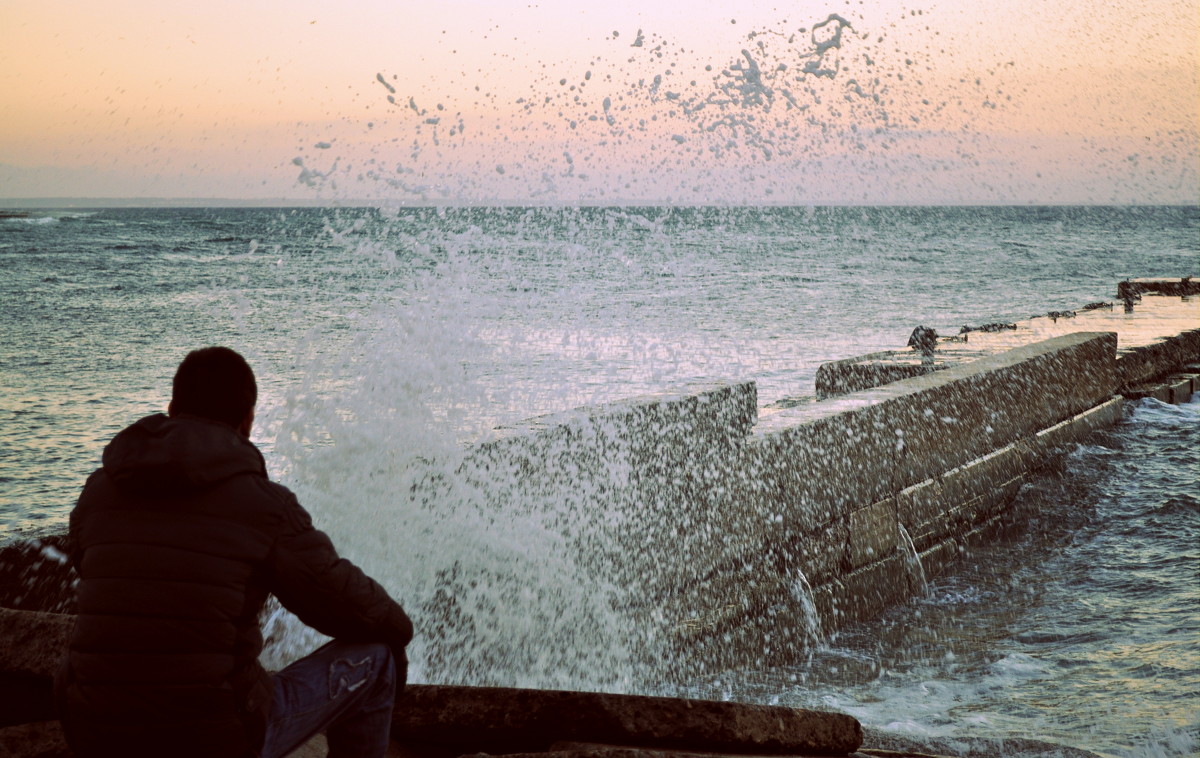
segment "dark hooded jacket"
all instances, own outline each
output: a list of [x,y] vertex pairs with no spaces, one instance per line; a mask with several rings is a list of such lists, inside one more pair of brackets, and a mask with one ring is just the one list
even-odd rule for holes
[[412,626],[402,608],[356,566],[338,556],[327,535],[313,528],[310,517],[287,488],[269,481],[259,449],[228,425],[200,418],[158,415],[146,417],[117,435],[104,451],[103,464],[89,479],[70,518],[69,552],[79,576],[77,621],[56,687],[60,713],[70,744],[81,755],[256,756],[261,748],[272,698],[271,680],[257,660],[263,645],[258,618],[269,593],[316,630],[342,640],[384,642],[396,653],[401,682]]

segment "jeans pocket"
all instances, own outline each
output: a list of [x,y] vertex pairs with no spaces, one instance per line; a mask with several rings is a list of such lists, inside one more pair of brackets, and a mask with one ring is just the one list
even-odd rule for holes
[[368,656],[358,660],[347,658],[337,658],[330,664],[329,675],[329,694],[330,700],[335,700],[347,693],[356,691],[367,683],[372,675],[373,665],[373,658]]

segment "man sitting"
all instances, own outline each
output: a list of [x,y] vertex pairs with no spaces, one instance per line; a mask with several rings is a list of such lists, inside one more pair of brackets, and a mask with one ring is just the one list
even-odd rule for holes
[[[103,451],[102,467],[89,478],[70,517],[68,550],[79,577],[77,622],[55,687],[60,715],[71,748],[80,756],[284,756],[319,732],[326,732],[331,757],[384,756],[387,750],[395,691],[407,679],[405,648],[413,636],[410,619],[381,586],[336,552],[329,538],[315,528],[292,492],[268,479],[262,455],[249,439],[257,396],[255,376],[243,357],[226,347],[209,347],[189,353],[176,372],[168,414],[147,416],[118,434]],[[306,623],[335,640],[272,676],[257,661],[263,646],[259,617],[269,593]]]

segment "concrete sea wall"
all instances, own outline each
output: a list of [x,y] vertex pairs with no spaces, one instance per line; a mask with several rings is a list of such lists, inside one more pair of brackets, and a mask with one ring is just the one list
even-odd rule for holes
[[[1024,482],[1058,450],[1121,418],[1121,389],[1200,359],[1200,329],[1119,353],[1116,333],[1069,333],[832,398],[759,413],[755,385],[750,382],[644,398],[529,420],[472,451],[458,474],[491,508],[542,511],[591,561],[594,575],[619,586],[638,585],[645,622],[666,625],[686,654],[679,665],[703,668],[748,665],[805,648],[806,639],[871,616],[909,595],[970,546],[1005,525],[1006,509]],[[1180,399],[1193,380],[1184,376],[1171,397]]]
[[[1197,375],[1184,369],[1200,362],[1200,314],[1189,290],[1179,297],[1175,281],[1166,282],[1169,298],[1148,281],[1139,283],[1136,306],[1057,312],[986,334],[957,338],[932,367],[911,352],[874,354],[823,365],[819,374],[840,387],[818,400],[759,411],[753,382],[638,400],[533,420],[473,452],[462,472],[500,509],[515,504],[560,515],[564,534],[579,536],[579,554],[594,556],[593,573],[619,585],[635,583],[642,588],[646,622],[667,624],[688,656],[682,666],[714,667],[748,665],[804,648],[805,639],[868,617],[921,589],[923,583],[978,541],[1009,525],[1007,507],[1023,484],[1058,451],[1121,418],[1122,395],[1182,403],[1194,389]],[[1103,331],[1071,331],[1094,324]]]
[[[715,630],[744,639],[739,647],[776,655],[781,647],[795,649],[796,616],[811,618],[808,634],[821,633],[872,615],[916,589],[923,571],[928,573],[957,553],[959,542],[994,519],[1047,449],[1037,435],[1067,420],[1076,433],[1115,419],[1119,404],[1110,402],[1115,379],[1115,337],[1110,334],[1078,334],[1043,342],[963,366],[763,417],[746,441],[737,468],[755,473],[747,487],[727,489],[722,510],[726,540],[706,578],[677,599],[680,614],[693,619],[694,636],[707,639]],[[781,624],[763,624],[776,616]]]

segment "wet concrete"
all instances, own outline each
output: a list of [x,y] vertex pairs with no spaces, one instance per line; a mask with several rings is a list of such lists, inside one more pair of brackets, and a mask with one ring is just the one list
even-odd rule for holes
[[674,540],[697,557],[690,564],[697,578],[676,588],[662,611],[676,622],[685,649],[717,666],[739,667],[807,648],[813,637],[869,617],[911,595],[961,551],[996,528],[1023,482],[1059,449],[1120,418],[1120,401],[1111,397],[1117,381],[1114,334],[1074,333],[1010,350],[930,374],[786,410],[766,411],[718,481],[721,493],[700,502],[721,540],[712,545],[688,531]]
[[1155,294],[1149,282],[1161,280],[1143,280],[1146,289],[1128,308],[1119,300],[1084,309],[1056,311],[1015,322],[1012,329],[974,330],[940,337],[932,361],[926,360],[914,350],[884,351],[825,364],[818,369],[817,390],[818,397],[829,397],[885,384],[899,379],[945,369],[1036,342],[1077,332],[1111,332],[1117,335],[1117,359],[1122,371],[1120,388],[1130,388],[1157,378],[1165,372],[1175,370],[1200,348],[1200,297]]

